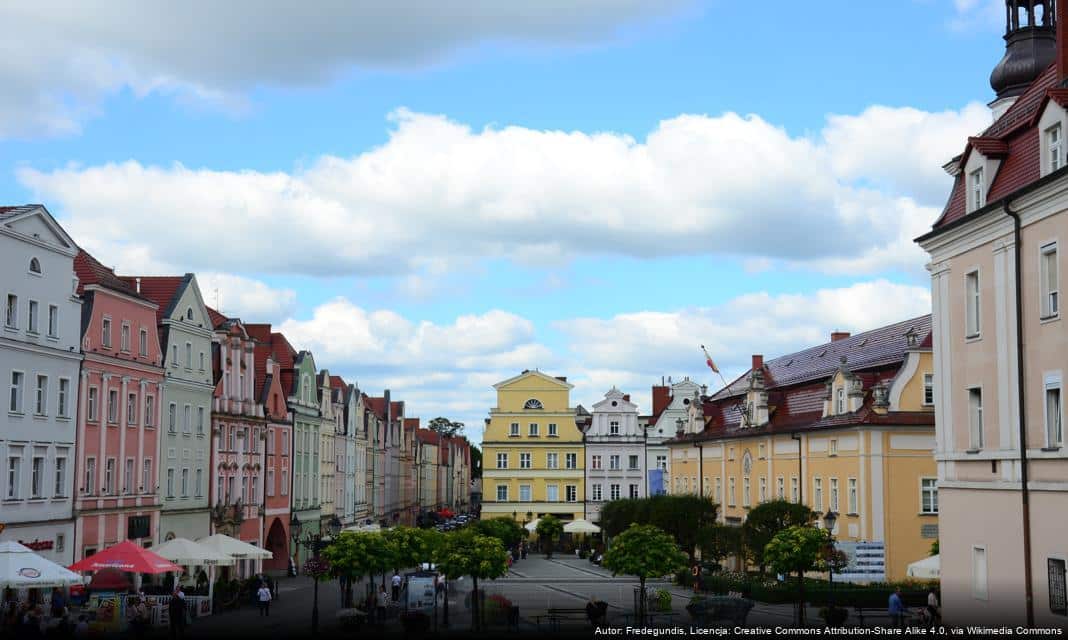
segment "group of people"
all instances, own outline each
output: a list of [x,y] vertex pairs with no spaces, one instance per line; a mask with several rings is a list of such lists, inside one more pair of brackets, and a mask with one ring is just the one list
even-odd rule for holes
[[[898,628],[905,628],[909,610],[904,604],[901,593],[902,589],[898,586],[889,597],[888,606],[888,613],[894,626]],[[926,605],[921,611],[924,625],[933,626],[941,622],[940,604],[937,592],[934,588],[929,588]]]
[[67,600],[63,591],[57,588],[53,590],[47,607],[39,602],[19,602],[10,597],[3,605],[0,617],[0,627],[5,635],[18,638],[43,636],[51,629],[57,629],[65,634],[69,631],[76,630],[77,624],[71,620]]

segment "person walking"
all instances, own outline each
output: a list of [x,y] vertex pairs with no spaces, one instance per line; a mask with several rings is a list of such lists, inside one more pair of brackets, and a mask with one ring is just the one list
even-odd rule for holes
[[381,586],[377,596],[376,607],[377,616],[380,624],[385,621],[386,611],[389,604],[389,595],[386,591],[384,586]]
[[892,623],[896,628],[903,629],[905,625],[905,617],[909,610],[904,606],[901,594],[901,587],[896,587],[893,593],[890,595],[888,603],[888,613]]
[[699,564],[695,563],[691,568],[692,582],[693,590],[695,594],[699,593],[701,588],[701,570]]
[[132,599],[133,605],[130,611],[130,621],[134,637],[139,640],[144,638],[149,626],[149,613],[144,598],[134,596]]
[[392,601],[396,602],[400,600],[400,594],[402,582],[402,579],[399,575],[395,570],[391,580],[392,590]]
[[270,590],[265,582],[261,582],[257,594],[260,617],[269,617],[269,610],[272,597]]
[[176,586],[172,594],[168,604],[169,624],[171,640],[175,640],[185,637],[186,617],[186,608],[185,595],[180,586]]
[[938,596],[935,588],[931,587],[928,593],[926,610],[929,618],[928,622],[931,627],[941,623],[940,604]]

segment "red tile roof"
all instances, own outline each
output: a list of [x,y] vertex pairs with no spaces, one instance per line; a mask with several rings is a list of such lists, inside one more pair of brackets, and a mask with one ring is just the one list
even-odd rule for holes
[[335,376],[331,375],[330,378],[330,383],[332,388],[336,390],[342,391],[346,391],[348,387],[347,383],[339,376]]
[[212,307],[207,307],[206,306],[209,318],[212,322],[213,328],[217,328],[224,323],[230,319],[220,313]]
[[115,274],[113,270],[105,266],[84,250],[79,250],[74,260],[74,270],[79,279],[78,294],[82,293],[86,285],[96,285],[117,291],[130,296],[139,297],[133,287]]
[[384,421],[386,418],[385,401],[385,397],[366,397],[365,404],[379,419]]
[[261,342],[268,343],[271,341],[271,324],[258,323],[256,324],[244,324],[246,331],[250,337]]
[[159,307],[156,314],[158,324],[172,312],[178,294],[191,279],[191,273],[184,276],[123,276],[119,277],[131,287],[137,290],[137,279],[140,278],[140,292],[142,296],[156,303]]
[[405,418],[403,425],[405,430],[415,431],[419,430],[420,424],[420,418]]
[[416,436],[419,441],[430,444],[439,445],[440,443],[440,434],[430,429],[424,429],[420,428],[416,430]]
[[404,412],[404,401],[395,401],[390,403],[391,407],[391,414],[394,419],[403,416]]

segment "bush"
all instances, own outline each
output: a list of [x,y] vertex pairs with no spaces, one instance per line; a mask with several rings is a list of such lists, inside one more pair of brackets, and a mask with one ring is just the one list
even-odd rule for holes
[[667,612],[671,611],[671,607],[672,597],[669,591],[665,589],[659,589],[654,593],[655,610],[663,612]]

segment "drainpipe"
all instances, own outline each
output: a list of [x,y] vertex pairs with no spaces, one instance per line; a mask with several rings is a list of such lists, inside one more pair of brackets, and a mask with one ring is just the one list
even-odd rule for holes
[[[695,441],[692,446],[699,450],[699,475],[698,479],[699,489],[699,494],[702,499],[704,498],[703,475],[703,445],[700,443]],[[696,434],[694,436],[696,439]]]
[[802,465],[802,438],[800,433],[796,432],[791,433],[791,439],[798,441],[798,503],[804,505],[803,495],[804,481]]
[[1020,452],[1021,478],[1021,497],[1025,584],[1025,591],[1027,626],[1034,627],[1034,617],[1031,548],[1030,505],[1029,497],[1026,417],[1025,406],[1025,382],[1021,261],[1022,263],[1021,221],[1018,212],[1012,210],[1007,201],[1003,210],[1013,219],[1015,303],[1016,329],[1018,405],[1018,436]]

